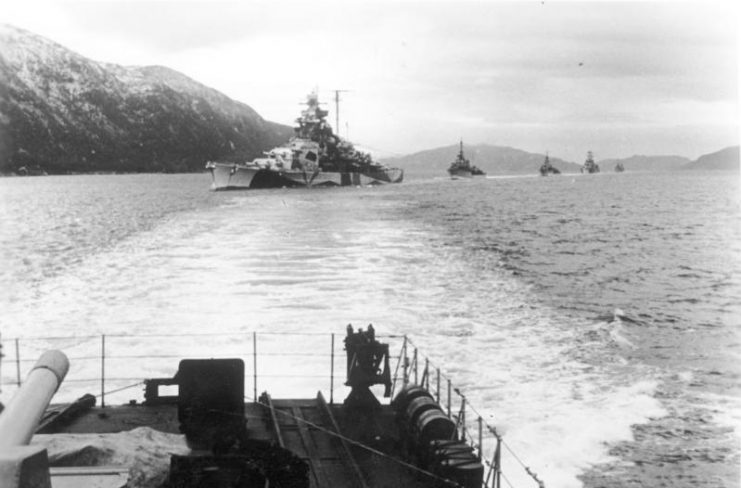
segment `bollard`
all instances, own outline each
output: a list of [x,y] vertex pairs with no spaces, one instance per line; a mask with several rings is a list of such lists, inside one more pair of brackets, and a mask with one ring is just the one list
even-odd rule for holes
[[48,405],[69,370],[69,362],[65,354],[56,350],[51,350],[43,353],[28,375],[26,380],[18,390],[7,407],[0,415],[0,449],[18,446],[28,445]]

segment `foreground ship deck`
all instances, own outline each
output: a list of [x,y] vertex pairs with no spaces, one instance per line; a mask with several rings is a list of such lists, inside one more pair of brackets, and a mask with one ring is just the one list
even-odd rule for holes
[[[357,418],[345,416],[341,405],[328,405],[321,396],[315,399],[273,399],[270,406],[259,403],[245,403],[245,417],[249,438],[277,444],[293,452],[309,466],[310,487],[361,487],[404,486],[412,488],[429,486],[430,479],[420,478],[420,471],[413,466],[399,463],[403,453],[395,446],[401,445],[391,407],[385,406],[359,424]],[[177,404],[155,406],[129,405],[102,408],[94,407],[59,430],[70,434],[117,433],[129,430],[132,426],[147,427],[163,432],[178,434]],[[57,429],[48,429],[45,433],[53,433]]]
[[[456,487],[471,488],[500,487],[502,438],[473,411],[465,396],[438,369],[434,371],[408,338],[387,336],[401,342],[399,355],[391,358],[388,344],[377,341],[373,327],[355,332],[349,325],[343,346],[346,352],[346,386],[335,385],[335,334],[331,335],[331,354],[319,354],[323,361],[330,358],[329,399],[321,392],[302,398],[272,398],[268,391],[258,395],[258,382],[283,375],[284,361],[274,361],[278,355],[268,350],[267,343],[285,345],[285,336],[272,334],[263,339],[252,333],[252,358],[181,359],[173,376],[148,379],[126,387],[105,389],[105,378],[100,378],[101,392],[98,398],[87,393],[75,402],[46,407],[51,394],[66,373],[66,356],[57,350],[45,353],[20,386],[21,354],[20,340],[3,341],[10,360],[15,360],[19,386],[15,396],[0,417],[0,487],[9,488],[123,487],[128,486],[173,488],[262,486],[303,488],[338,487]],[[124,349],[123,343],[136,344],[135,336],[101,337],[101,372],[106,372],[106,364],[142,357]],[[145,397],[117,406],[106,405],[106,398],[143,384]],[[116,445],[95,443],[140,432],[131,443],[136,453],[115,457]],[[292,379],[309,378],[306,358],[317,354],[283,352],[305,366]],[[151,443],[162,441],[157,435],[168,435],[177,443],[148,453]],[[257,357],[270,357],[269,374],[262,373]],[[335,402],[333,393],[340,388],[349,393],[343,401]],[[301,334],[303,351],[310,347],[307,334]],[[72,338],[76,346],[97,337]],[[39,473],[45,473],[50,484],[38,484]],[[251,382],[253,401],[244,401]],[[33,446],[26,446],[35,430],[38,435]],[[57,452],[67,439],[74,446]],[[245,364],[251,365],[251,374],[245,374]],[[109,460],[126,459],[124,465]],[[172,358],[168,353],[154,359]],[[52,338],[70,343],[70,338]]]

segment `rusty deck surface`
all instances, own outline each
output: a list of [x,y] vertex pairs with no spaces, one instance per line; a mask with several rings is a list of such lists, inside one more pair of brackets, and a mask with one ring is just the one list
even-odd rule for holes
[[[245,403],[245,414],[248,436],[253,439],[270,441],[289,449],[309,465],[311,488],[338,487],[380,488],[393,487],[417,488],[430,485],[416,471],[402,462],[401,443],[391,408],[387,404],[369,412],[347,411],[340,405],[327,405],[321,396],[315,399],[271,399],[269,405],[261,403]],[[140,427],[147,427],[167,433],[179,433],[176,404],[150,406],[134,404],[121,406],[95,407],[64,424],[44,433],[117,433]]]

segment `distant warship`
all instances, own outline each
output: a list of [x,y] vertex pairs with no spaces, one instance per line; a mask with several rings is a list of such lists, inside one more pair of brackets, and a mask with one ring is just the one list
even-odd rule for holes
[[353,144],[334,134],[331,127],[325,120],[328,112],[320,108],[317,93],[313,92],[307,96],[306,107],[296,121],[295,134],[286,144],[266,152],[264,158],[257,158],[250,162],[241,163],[223,162],[208,162],[205,167],[212,173],[212,189],[217,190],[293,187],[368,185],[390,183],[400,183],[403,179],[403,169],[390,168],[373,161],[370,155],[354,148]]
[[471,165],[470,161],[464,157],[462,140],[461,139],[459,152],[454,162],[452,162],[447,171],[453,179],[462,178],[469,178],[475,176],[485,175],[486,173],[474,165]]
[[541,176],[547,176],[551,174],[560,174],[560,170],[556,168],[550,163],[549,156],[546,154],[545,160],[539,169]]
[[581,169],[581,173],[599,173],[600,171],[599,165],[594,161],[592,152],[588,151],[587,155],[587,159],[586,159],[584,164]]
[[621,162],[618,162],[615,167],[615,172],[623,172],[626,170]]

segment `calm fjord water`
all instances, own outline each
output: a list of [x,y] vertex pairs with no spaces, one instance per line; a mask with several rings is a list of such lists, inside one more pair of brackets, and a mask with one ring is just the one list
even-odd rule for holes
[[[383,334],[407,334],[462,387],[479,412],[502,430],[509,445],[549,486],[617,486],[738,487],[740,440],[734,428],[740,417],[739,327],[741,320],[741,240],[738,174],[722,173],[625,173],[541,178],[492,178],[469,181],[427,180],[382,187],[210,193],[208,175],[80,176],[0,179],[1,259],[0,331],[7,353],[15,337],[190,332],[292,331],[343,332],[345,324],[372,324]],[[504,470],[516,486],[533,486],[514,462]],[[141,342],[141,354],[160,352],[162,344]],[[7,363],[1,372],[5,384],[13,382],[15,372]]]

